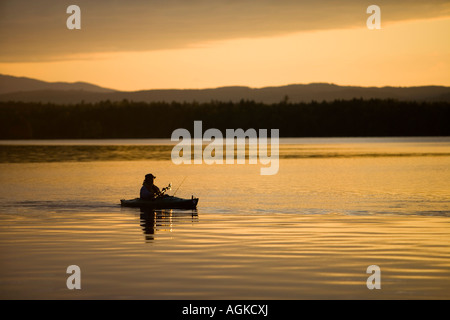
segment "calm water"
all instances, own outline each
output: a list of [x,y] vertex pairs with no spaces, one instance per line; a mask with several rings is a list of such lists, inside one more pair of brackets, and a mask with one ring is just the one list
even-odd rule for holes
[[[174,165],[170,160],[171,147],[160,141],[62,141],[1,142],[0,150],[0,298],[5,299],[248,299],[450,299],[450,138],[419,138],[397,139],[381,138],[376,139],[283,139],[280,148],[280,169],[276,176],[260,176],[260,165]],[[161,188],[171,182],[180,197],[200,197],[198,210],[145,212],[119,206],[119,199],[137,197],[144,175],[149,172],[157,176],[156,182]],[[81,290],[68,290],[66,269],[70,264],[81,267]],[[368,290],[366,268],[377,264],[381,270],[381,290]]]

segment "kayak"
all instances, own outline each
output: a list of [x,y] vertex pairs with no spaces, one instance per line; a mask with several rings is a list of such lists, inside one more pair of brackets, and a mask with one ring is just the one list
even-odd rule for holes
[[193,197],[193,195],[191,199],[184,199],[172,196],[165,196],[163,197],[149,200],[138,198],[127,200],[121,199],[121,206],[126,207],[152,208],[153,209],[196,209],[197,205],[199,199]]

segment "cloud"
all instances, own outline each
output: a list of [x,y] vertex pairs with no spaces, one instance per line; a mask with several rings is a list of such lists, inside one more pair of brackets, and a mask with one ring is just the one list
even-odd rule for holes
[[[241,38],[266,37],[304,31],[361,27],[365,27],[367,16],[366,9],[372,2],[349,0],[334,1],[330,0],[317,1],[289,0],[142,0],[128,1],[121,0],[75,1],[48,0],[40,1],[10,0],[0,2],[0,62],[52,61],[85,57],[92,53],[110,52],[145,51],[184,48],[214,41]],[[441,0],[419,1],[385,1],[375,1],[382,9],[382,24],[409,19],[427,19],[450,15],[449,2]],[[66,25],[67,14],[65,9],[72,4],[77,4],[81,9],[81,30],[67,30]]]

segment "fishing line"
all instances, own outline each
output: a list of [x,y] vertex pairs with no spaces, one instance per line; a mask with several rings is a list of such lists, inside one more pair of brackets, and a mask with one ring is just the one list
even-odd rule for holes
[[176,193],[181,186],[184,182],[186,180],[187,176],[185,176],[181,183],[176,190],[173,195],[174,197]]

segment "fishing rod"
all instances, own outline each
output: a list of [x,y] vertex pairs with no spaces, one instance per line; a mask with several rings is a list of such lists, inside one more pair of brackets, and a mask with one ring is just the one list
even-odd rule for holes
[[185,176],[181,183],[175,191],[173,195],[174,197],[176,193],[181,186],[184,182],[186,180],[187,176]]

